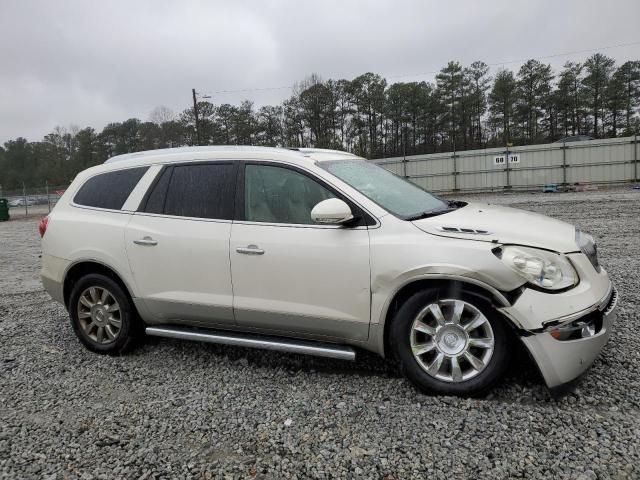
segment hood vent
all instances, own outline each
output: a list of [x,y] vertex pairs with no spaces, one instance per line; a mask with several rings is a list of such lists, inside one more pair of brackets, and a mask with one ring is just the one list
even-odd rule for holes
[[469,228],[464,227],[446,226],[442,226],[437,228],[443,232],[452,233],[464,234],[477,235],[487,235],[492,234],[488,230]]

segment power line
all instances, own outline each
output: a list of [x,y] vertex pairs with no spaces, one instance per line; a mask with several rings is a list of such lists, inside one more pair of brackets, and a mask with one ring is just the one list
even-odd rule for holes
[[282,86],[280,87],[270,87],[256,88],[252,88],[233,90],[226,90],[214,91],[210,93],[214,95],[216,94],[239,93],[257,91],[268,91],[273,90],[290,89],[294,87],[288,86]]
[[[608,46],[592,49],[579,50],[537,57],[538,60],[543,59],[553,58],[570,55],[584,53],[589,53],[604,50],[636,45],[640,45],[640,41],[635,41],[637,42],[632,42]],[[515,63],[521,63],[526,61],[530,59],[523,60],[515,60],[500,62],[493,63],[487,65],[494,66]]]
[[[535,58],[538,60],[560,57],[583,53],[588,53],[636,45],[640,45],[640,41],[631,42],[588,49],[565,52],[541,56]],[[216,95],[242,93],[265,91],[270,91],[292,89],[292,86],[276,86],[272,87],[250,88],[231,90],[220,90],[211,92],[207,95]],[[419,73],[405,74],[387,75],[385,78],[391,79],[396,78],[417,77],[438,74],[439,70],[434,71],[424,72]],[[531,59],[527,59],[503,61],[499,62],[487,63],[488,66],[500,66],[517,63],[523,63]]]
[[[537,60],[566,56],[583,53],[588,53],[628,46],[639,45],[640,41],[633,42],[589,49],[572,51],[542,56],[537,56]],[[439,71],[433,71],[429,72],[425,72],[412,74],[387,75],[386,78],[396,78],[431,75],[439,73]],[[498,66],[516,63],[523,63],[531,59],[529,58],[525,59],[503,61],[499,62],[487,63],[488,66]]]

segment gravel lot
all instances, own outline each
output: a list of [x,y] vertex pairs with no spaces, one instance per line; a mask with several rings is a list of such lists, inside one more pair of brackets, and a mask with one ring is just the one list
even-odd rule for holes
[[538,211],[577,224],[598,238],[602,264],[609,270],[622,295],[617,326],[605,351],[572,394],[552,399],[535,371],[528,365],[515,365],[503,384],[485,399],[471,400],[420,395],[395,369],[373,355],[362,354],[355,363],[153,338],[127,356],[118,358],[98,356],[83,349],[72,333],[64,308],[51,300],[39,284],[39,242],[36,218],[0,223],[0,476],[4,478],[366,478],[546,478],[640,478],[640,332],[637,326],[640,297],[637,276],[640,270],[640,192],[626,189],[585,193],[489,195],[472,198]]

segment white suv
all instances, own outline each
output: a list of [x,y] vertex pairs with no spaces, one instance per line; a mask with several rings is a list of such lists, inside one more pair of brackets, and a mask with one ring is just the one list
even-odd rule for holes
[[495,206],[443,200],[359,157],[339,151],[245,147],[195,147],[137,153],[116,157],[79,174],[41,226],[43,256],[42,281],[49,294],[68,308],[74,330],[84,345],[98,353],[121,353],[143,334],[264,348],[353,360],[356,347],[397,359],[406,375],[420,388],[441,393],[464,395],[482,393],[498,380],[508,364],[514,342],[522,342],[538,366],[549,388],[571,381],[588,368],[608,339],[618,296],[605,270],[598,263],[594,240],[571,225],[533,213]]

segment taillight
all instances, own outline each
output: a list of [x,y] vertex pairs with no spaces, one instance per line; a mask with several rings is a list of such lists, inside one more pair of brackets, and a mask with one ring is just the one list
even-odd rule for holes
[[47,216],[46,216],[42,218],[40,223],[39,226],[39,232],[41,237],[43,237],[46,232],[47,226],[49,221],[49,217]]

